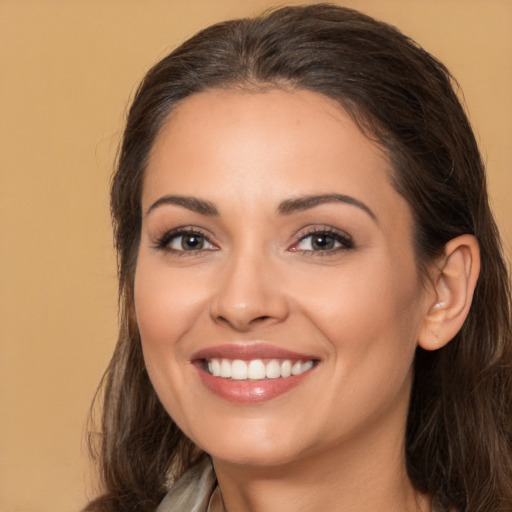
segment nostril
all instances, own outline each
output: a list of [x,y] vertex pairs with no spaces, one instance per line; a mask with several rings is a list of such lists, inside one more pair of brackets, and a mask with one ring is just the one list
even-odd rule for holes
[[237,288],[233,285],[229,287],[225,285],[222,290],[213,297],[210,306],[210,316],[215,323],[233,328],[240,331],[245,331],[260,326],[265,326],[285,320],[288,314],[288,304],[284,297],[272,288],[272,292],[251,288],[244,289],[239,281]]
[[217,316],[215,320],[219,323],[224,324],[228,324],[230,323],[228,319],[223,316]]
[[257,317],[252,320],[251,319],[251,323],[260,323],[265,321],[268,320],[272,319],[272,317],[267,315],[268,316],[261,316]]
[[248,330],[255,327],[259,325],[264,325],[279,320],[269,315],[265,315],[257,316],[249,320],[245,319],[235,318],[220,315],[215,318],[215,321],[219,324],[229,326],[236,329],[242,331]]

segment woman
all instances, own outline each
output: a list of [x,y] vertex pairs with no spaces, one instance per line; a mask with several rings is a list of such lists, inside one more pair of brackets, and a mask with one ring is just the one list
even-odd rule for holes
[[371,510],[489,512],[512,510],[512,400],[510,292],[498,234],[488,203],[483,166],[474,137],[446,67],[395,29],[352,10],[324,4],[280,9],[256,18],[222,23],[200,32],[151,69],[139,88],[130,111],[112,189],[112,206],[118,254],[122,317],[118,345],[106,375],[101,453],[104,494],[86,509],[102,511],[172,511],[309,510],[350,511]]

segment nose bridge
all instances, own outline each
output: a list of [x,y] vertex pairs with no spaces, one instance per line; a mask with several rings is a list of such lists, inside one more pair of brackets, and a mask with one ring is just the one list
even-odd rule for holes
[[287,315],[287,306],[285,297],[280,289],[276,269],[276,262],[272,255],[250,246],[232,252],[226,259],[224,267],[219,275],[219,285],[213,298],[211,311],[213,319],[217,322],[229,324],[232,328],[242,331],[250,330],[257,324],[278,322],[283,320]]

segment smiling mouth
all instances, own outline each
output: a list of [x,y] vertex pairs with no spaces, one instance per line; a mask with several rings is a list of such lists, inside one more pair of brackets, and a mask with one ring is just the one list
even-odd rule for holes
[[205,388],[218,397],[232,403],[252,405],[271,400],[287,393],[307,381],[321,363],[320,359],[311,354],[300,353],[262,342],[253,343],[231,343],[204,348],[192,355],[190,361],[197,370],[197,374]]
[[312,369],[315,364],[315,360],[294,361],[287,359],[282,360],[274,359],[267,360],[261,359],[244,360],[240,359],[212,358],[203,361],[202,368],[212,376],[224,379],[229,379],[239,381],[251,381],[269,379],[282,379],[300,375]]

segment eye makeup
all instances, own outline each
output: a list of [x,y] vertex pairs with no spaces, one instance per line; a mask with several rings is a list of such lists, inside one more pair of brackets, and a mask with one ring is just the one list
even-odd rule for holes
[[180,227],[166,232],[161,236],[157,238],[156,242],[153,246],[154,249],[164,251],[171,253],[196,253],[202,251],[209,251],[218,250],[217,246],[211,242],[210,238],[205,232],[198,228],[190,226],[191,227]]
[[324,257],[333,256],[345,251],[353,249],[355,246],[352,237],[345,232],[330,226],[317,226],[309,228],[298,236],[299,240],[289,247],[288,251],[298,253],[310,257]]

